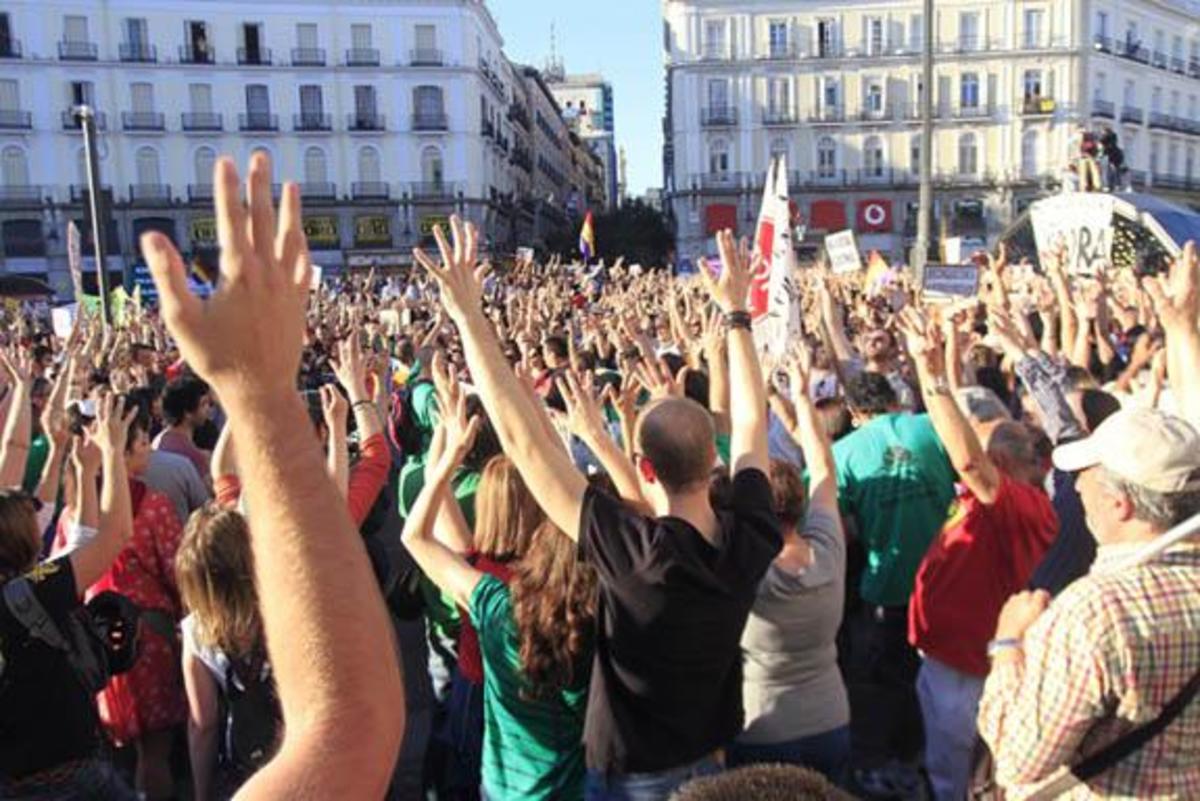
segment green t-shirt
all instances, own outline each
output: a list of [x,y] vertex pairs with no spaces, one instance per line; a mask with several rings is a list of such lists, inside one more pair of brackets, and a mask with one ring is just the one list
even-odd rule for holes
[[582,799],[586,767],[582,739],[589,676],[587,670],[581,670],[573,686],[549,697],[527,698],[520,692],[525,685],[520,664],[518,638],[508,586],[490,575],[483,575],[471,595],[469,613],[478,633],[484,670],[482,784],[488,798],[500,800]]
[[49,454],[49,440],[44,434],[40,434],[32,439],[28,453],[22,487],[24,491],[31,494],[36,492]]
[[927,415],[897,413],[881,415],[833,445],[842,515],[855,518],[859,537],[867,551],[867,564],[860,584],[861,597],[868,603],[883,606],[899,606],[907,604],[912,591],[916,571],[928,547],[941,528],[954,495],[955,473]]

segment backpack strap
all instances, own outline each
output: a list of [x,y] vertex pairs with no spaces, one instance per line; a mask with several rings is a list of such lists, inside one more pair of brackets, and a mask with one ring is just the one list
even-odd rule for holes
[[20,577],[5,583],[3,592],[5,603],[14,618],[26,629],[30,636],[63,653],[79,678],[89,691],[97,692],[107,684],[107,671],[99,662],[96,654],[79,624],[69,627],[70,640],[65,636],[36,596],[28,579]]

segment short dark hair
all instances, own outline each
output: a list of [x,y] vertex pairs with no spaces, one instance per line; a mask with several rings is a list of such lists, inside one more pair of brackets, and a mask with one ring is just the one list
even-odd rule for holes
[[700,370],[688,369],[684,374],[683,388],[685,397],[690,399],[707,408],[711,407],[710,398],[710,378],[708,374]]
[[691,781],[678,790],[672,797],[672,801],[743,801],[748,798],[757,801],[843,801],[853,798],[837,788],[822,775],[808,768],[781,764],[754,764]]
[[874,415],[884,414],[895,409],[898,403],[897,395],[887,378],[881,374],[869,371],[863,371],[849,379],[845,385],[845,394],[848,406],[854,411],[861,414]]
[[1093,375],[1086,368],[1075,365],[1071,365],[1066,368],[1065,375],[1065,387],[1066,391],[1078,391],[1090,388],[1098,388],[1098,383]]
[[543,348],[554,355],[558,360],[565,360],[569,355],[569,349],[567,341],[565,337],[558,335],[553,335],[545,338],[543,344]]
[[121,408],[126,415],[132,410],[136,410],[130,425],[125,448],[127,452],[131,450],[138,432],[145,432],[149,437],[150,433],[151,421],[149,413],[143,408],[137,399],[126,396],[122,398]]
[[640,451],[653,467],[657,477],[667,491],[673,493],[707,480],[715,457],[715,433],[710,412],[694,401],[684,398],[667,398],[651,405],[643,413],[638,424],[636,440]]
[[1110,416],[1121,409],[1120,401],[1114,396],[1104,390],[1096,389],[1084,389],[1080,396],[1081,407],[1085,417],[1085,421],[1089,431],[1093,431]]
[[181,422],[187,415],[196,411],[202,400],[209,392],[209,387],[203,380],[189,376],[184,376],[171,381],[166,388],[163,399],[163,411],[166,422],[170,425],[175,425]]

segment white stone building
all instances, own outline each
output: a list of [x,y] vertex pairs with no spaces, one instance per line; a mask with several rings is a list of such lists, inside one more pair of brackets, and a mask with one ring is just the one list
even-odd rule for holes
[[615,139],[614,106],[612,85],[598,74],[565,75],[561,71],[548,70],[546,76],[551,90],[559,105],[568,124],[601,160],[604,172],[605,204],[608,209],[616,209],[620,199],[618,188],[618,163]]
[[[856,228],[862,246],[901,255],[915,234],[922,87],[923,5],[919,0],[880,0],[835,4],[800,0],[663,0],[667,93],[664,160],[665,201],[678,225],[679,258],[689,258],[710,248],[710,233],[728,225],[749,232],[758,208],[763,174],[773,153],[788,155],[790,191],[815,242],[823,231]],[[1058,185],[1079,125],[1114,125],[1127,149],[1135,185],[1196,200],[1200,169],[1193,156],[1200,141],[1200,14],[1195,3],[1182,0],[1018,0],[1014,2],[938,0],[935,21],[935,126],[933,150],[936,212],[934,233],[980,237],[995,234],[1032,199]]]
[[316,259],[328,268],[407,262],[410,248],[427,236],[432,224],[457,211],[481,225],[487,247],[500,252],[538,241],[533,210],[520,202],[530,191],[535,168],[529,149],[529,115],[520,113],[528,93],[503,52],[503,38],[483,0],[264,0],[242,4],[211,0],[8,0],[0,10],[0,262],[2,269],[46,274],[55,286],[65,287],[65,222],[83,219],[82,141],[69,110],[82,101],[96,107],[102,124],[101,171],[111,200],[113,269],[135,266],[137,236],[148,227],[167,231],[185,252],[209,258],[215,242],[210,200],[212,162],[219,153],[245,160],[257,148],[271,153],[278,176],[303,182],[306,227]]

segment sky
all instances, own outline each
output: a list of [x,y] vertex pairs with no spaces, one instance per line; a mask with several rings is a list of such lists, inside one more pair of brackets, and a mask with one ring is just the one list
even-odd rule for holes
[[628,194],[635,197],[662,183],[662,120],[664,97],[661,14],[659,1],[647,0],[487,0],[504,40],[506,55],[513,61],[543,68],[550,53],[550,25],[554,24],[558,53],[568,74],[599,72],[613,85],[616,144],[626,150]]

